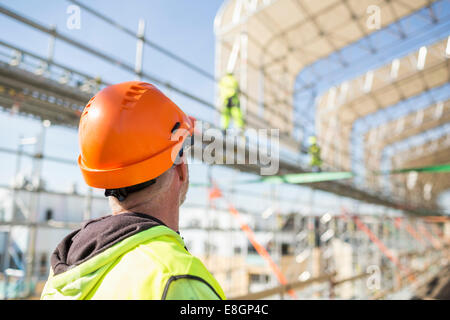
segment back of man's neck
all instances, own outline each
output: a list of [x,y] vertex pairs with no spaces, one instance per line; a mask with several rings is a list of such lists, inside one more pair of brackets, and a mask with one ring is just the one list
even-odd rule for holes
[[133,212],[148,215],[157,219],[161,221],[168,227],[177,232],[179,232],[179,209],[177,208],[170,211],[167,209],[156,209],[142,208],[136,207],[131,209],[124,209],[117,211],[115,211],[111,214],[115,215],[124,213],[129,212]]

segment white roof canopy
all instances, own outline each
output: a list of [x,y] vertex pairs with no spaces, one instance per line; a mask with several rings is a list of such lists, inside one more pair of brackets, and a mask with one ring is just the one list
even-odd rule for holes
[[[230,0],[224,3],[215,20],[215,31],[217,39],[216,52],[216,76],[220,77],[227,71],[234,71],[240,82],[241,88],[246,94],[242,104],[250,125],[256,127],[276,127],[287,133],[291,133],[296,124],[293,115],[292,97],[295,79],[304,67],[339,50],[352,43],[433,2],[424,0],[406,1],[371,0]],[[375,50],[368,42],[367,51]]]

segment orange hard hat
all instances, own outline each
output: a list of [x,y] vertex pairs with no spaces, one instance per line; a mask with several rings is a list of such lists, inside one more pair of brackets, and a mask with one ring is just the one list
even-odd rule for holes
[[78,159],[78,163],[87,184],[92,187],[108,189],[124,188],[142,183],[158,177],[173,165],[187,137],[193,134],[194,126],[194,119],[188,116],[175,104],[152,84],[138,81],[130,81],[109,86],[98,92],[88,103],[82,113],[79,126],[79,141],[81,154]]

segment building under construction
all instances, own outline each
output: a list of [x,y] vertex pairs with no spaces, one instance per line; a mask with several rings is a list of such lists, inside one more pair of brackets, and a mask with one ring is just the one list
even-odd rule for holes
[[[60,240],[86,220],[109,214],[108,202],[101,192],[83,185],[76,158],[78,152],[77,127],[84,108],[94,94],[109,84],[134,79],[154,84],[203,126],[196,129],[190,160],[190,190],[180,215],[180,231],[190,252],[200,258],[222,286],[229,299],[449,299],[450,219],[450,103],[450,3],[445,0],[225,0],[208,20],[215,44],[207,52],[215,62],[211,70],[189,60],[183,52],[161,45],[147,34],[146,21],[135,12],[135,21],[122,21],[119,14],[112,16],[87,1],[66,0],[60,6],[92,23],[92,39],[71,33],[67,25],[60,26],[36,17],[33,11],[0,2],[0,26],[9,32],[0,34],[0,108],[1,112],[0,171],[0,296],[4,299],[38,298],[49,273],[51,254]],[[236,137],[219,135],[221,111],[219,81],[226,73],[233,73],[239,84],[239,99],[245,127]],[[106,36],[132,44],[132,63],[118,47],[95,45],[95,39]],[[229,148],[214,151],[214,161],[206,161],[203,156],[218,141]],[[28,42],[38,36],[45,49],[32,47]],[[156,73],[157,64],[171,66],[167,74]],[[275,164],[277,171],[266,173]],[[189,76],[196,81],[182,81]]]

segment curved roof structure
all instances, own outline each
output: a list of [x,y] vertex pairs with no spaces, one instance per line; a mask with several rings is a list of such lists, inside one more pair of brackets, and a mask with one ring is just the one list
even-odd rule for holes
[[[361,0],[229,0],[224,3],[215,20],[216,46],[216,78],[233,71],[239,80],[242,92],[242,106],[251,127],[275,127],[283,131],[281,144],[298,152],[308,134],[315,134],[321,147],[325,170],[349,170],[360,176],[353,184],[374,193],[383,188],[380,179],[372,176],[371,171],[384,170],[390,153],[396,144],[445,125],[450,120],[448,99],[450,72],[449,60],[450,52],[449,38],[450,28],[444,11],[447,5],[443,1]],[[397,176],[391,178],[393,197],[406,193],[404,178]],[[382,40],[388,33],[395,33],[398,38],[397,52],[384,53],[394,44]],[[296,108],[296,95],[309,91],[309,95],[300,96],[304,108]],[[413,163],[403,162],[404,167],[419,162],[428,163],[429,158],[417,158]],[[352,48],[359,50],[358,61],[352,61]],[[432,159],[445,160],[445,154]],[[420,175],[419,181],[425,183],[426,178]],[[333,80],[326,79],[328,74],[333,74]],[[415,38],[413,33],[422,33]]]
[[[217,39],[216,52],[216,76],[222,76],[227,70],[233,71],[238,75],[242,89],[247,95],[242,107],[253,118],[260,118],[263,125],[282,128],[286,132],[290,133],[296,124],[293,115],[293,89],[297,76],[303,68],[388,25],[435,1],[417,0],[408,2],[383,0],[326,0],[320,1],[306,0],[231,0],[225,2],[215,19],[215,31]],[[370,52],[377,50],[369,42],[366,49]],[[341,59],[343,65],[349,63]],[[383,17],[377,21],[376,16]]]
[[[343,83],[338,89],[335,87],[326,92],[320,99],[317,108],[316,124],[318,137],[321,142],[325,161],[334,167],[348,170],[352,168],[351,160],[352,145],[351,136],[356,121],[364,121],[363,126],[369,129],[371,120],[366,117],[430,90],[448,83],[450,78],[450,67],[446,54],[447,37],[428,47],[424,46],[420,49],[375,70],[371,70],[361,76]],[[426,52],[426,58],[423,65],[419,65],[419,57],[421,52]],[[334,145],[336,140],[340,141],[340,145]]]
[[[440,174],[420,173],[412,172],[406,175],[392,175],[391,180],[392,190],[394,194],[406,198],[409,202],[424,205],[432,209],[437,209],[437,199],[440,193],[450,188],[450,180],[447,175]],[[423,166],[427,166],[448,162],[450,158],[450,133],[435,140],[428,140],[422,144],[399,153],[392,157],[392,164],[394,169],[403,168],[411,168]]]
[[[369,170],[377,171],[381,169],[381,161],[383,150],[388,146],[412,136],[418,135],[426,131],[443,125],[450,122],[450,99],[443,102],[438,102],[424,109],[420,109],[416,112],[412,112],[405,116],[392,121],[387,122],[369,131],[365,136],[364,150],[365,160],[365,167]],[[377,176],[369,176],[366,177],[369,185],[375,188],[381,188],[378,184],[379,180]],[[406,167],[405,160],[410,158],[408,154],[413,151],[410,150],[398,160],[402,160],[402,165],[396,163],[393,167],[397,168]]]

